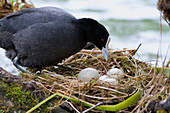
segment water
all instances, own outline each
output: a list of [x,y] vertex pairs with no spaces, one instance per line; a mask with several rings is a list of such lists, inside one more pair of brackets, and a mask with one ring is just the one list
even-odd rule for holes
[[[130,49],[135,49],[141,42],[142,45],[137,53],[135,57],[143,61],[149,62],[155,65],[156,56],[159,49],[160,55],[159,62],[159,66],[161,66],[163,60],[167,53],[167,59],[170,60],[170,49],[168,53],[167,52],[168,46],[170,44],[170,40],[168,36],[170,36],[170,28],[164,21],[162,22],[163,26],[162,39],[162,46],[160,46],[160,14],[156,6],[158,0],[102,0],[32,0],[33,4],[37,7],[48,6],[52,6],[59,7],[69,12],[75,16],[75,17],[80,18],[87,17],[95,19],[101,22],[108,29],[110,34],[112,38],[110,48],[117,49],[121,49],[125,48]],[[0,60],[0,66],[4,68],[8,71],[13,73],[17,72],[11,64],[11,62],[4,57],[4,54],[0,54]],[[5,52],[2,50],[0,50],[1,53]]]

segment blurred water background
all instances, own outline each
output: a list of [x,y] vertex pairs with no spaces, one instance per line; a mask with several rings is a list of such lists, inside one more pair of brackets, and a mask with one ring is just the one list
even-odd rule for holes
[[[106,26],[110,34],[112,39],[111,41],[110,48],[117,49],[121,49],[125,48],[130,49],[136,49],[141,42],[142,44],[135,57],[136,58],[148,63],[155,64],[158,50],[160,54],[159,61],[159,66],[161,66],[165,56],[167,56],[167,61],[170,60],[170,51],[168,52],[168,46],[170,43],[169,35],[170,37],[170,27],[162,20],[162,39],[160,42],[160,13],[157,9],[157,4],[158,0],[32,0],[32,3],[37,7],[48,6],[52,6],[59,7],[71,13],[77,18],[89,17],[97,20],[101,23]],[[4,54],[4,50],[0,49],[0,67],[2,67],[13,74],[17,74],[18,72],[14,66],[13,66],[11,61],[6,58]]]

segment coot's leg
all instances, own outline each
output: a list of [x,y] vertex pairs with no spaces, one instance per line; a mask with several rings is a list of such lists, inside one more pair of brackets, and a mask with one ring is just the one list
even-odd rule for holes
[[22,72],[25,72],[32,73],[30,72],[25,69],[20,65],[17,63],[18,59],[18,57],[15,57],[13,61],[14,66]]

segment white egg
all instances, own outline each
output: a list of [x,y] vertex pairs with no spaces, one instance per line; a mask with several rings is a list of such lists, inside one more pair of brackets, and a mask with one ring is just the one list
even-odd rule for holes
[[99,80],[103,80],[103,81],[107,79],[108,79],[110,78],[106,75],[102,75],[104,76],[99,77]]
[[117,68],[113,68],[111,69],[107,72],[107,75],[111,78],[120,78],[118,79],[124,78],[124,76],[120,74],[124,74],[125,73],[121,70]]
[[110,79],[106,79],[103,81],[108,82],[112,84],[118,84],[118,80],[113,78],[108,78]]
[[87,82],[93,79],[98,79],[100,76],[99,72],[95,69],[93,68],[86,68],[82,70],[81,70],[78,75],[77,78],[79,80],[86,81]]
[[118,84],[118,80],[114,78],[110,78],[106,75],[102,75],[104,76],[99,77],[99,81],[100,80],[104,82],[108,82],[112,84]]

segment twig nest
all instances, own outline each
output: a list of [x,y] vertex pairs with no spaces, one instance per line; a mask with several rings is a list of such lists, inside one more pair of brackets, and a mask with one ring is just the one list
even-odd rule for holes
[[118,80],[114,78],[111,78],[106,75],[104,75],[100,77],[99,80],[106,82],[108,82],[112,84],[118,84]]
[[121,75],[125,73],[121,70],[117,68],[113,68],[111,69],[107,72],[107,76],[109,76],[111,78],[116,78],[120,79],[125,78],[123,77],[125,76]]
[[99,72],[95,69],[93,68],[86,68],[82,70],[81,70],[78,75],[77,78],[79,80],[81,80],[87,82],[93,79],[98,79],[100,76]]

